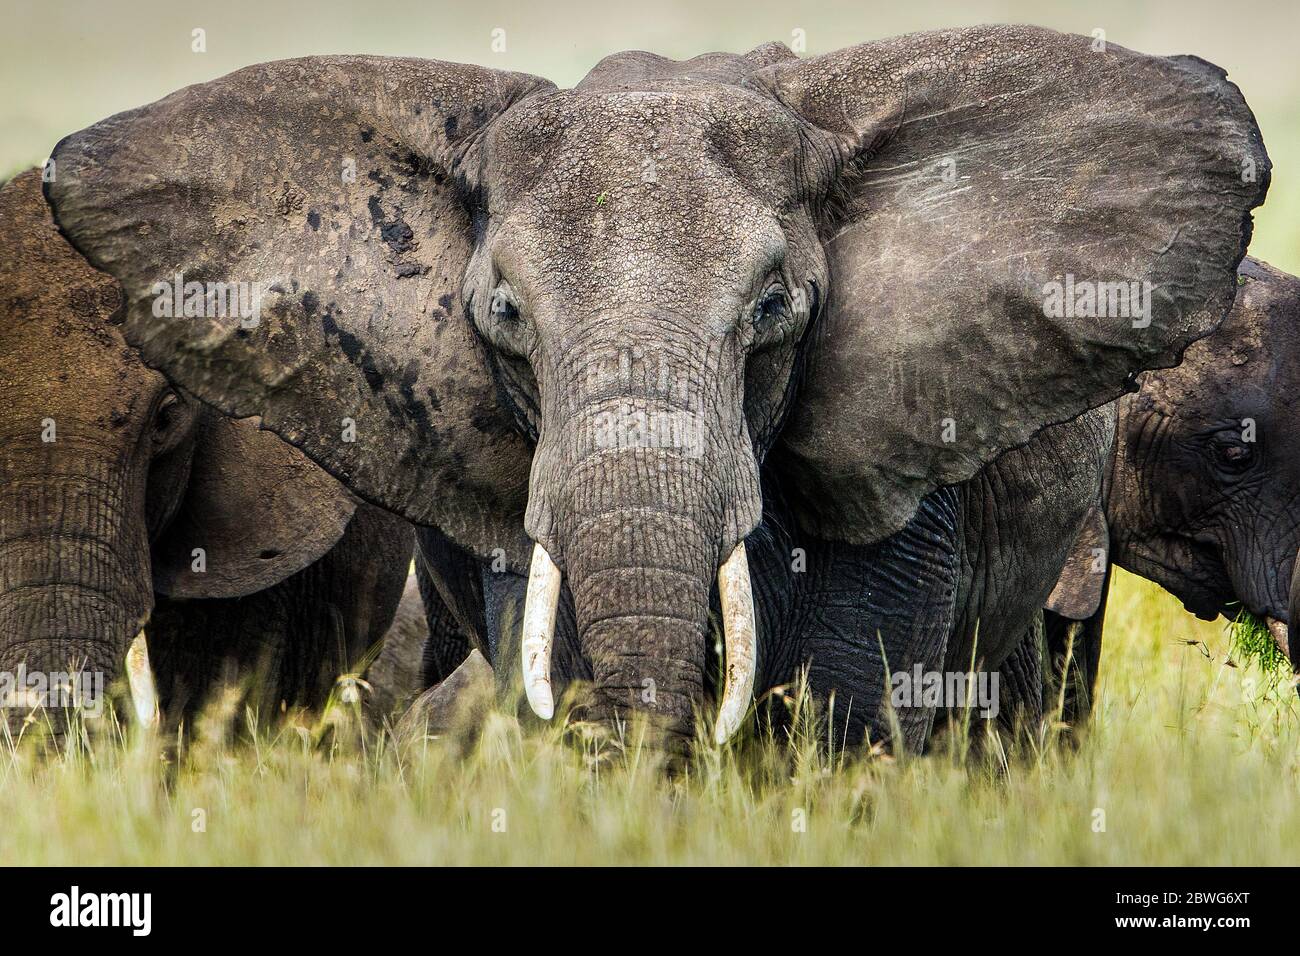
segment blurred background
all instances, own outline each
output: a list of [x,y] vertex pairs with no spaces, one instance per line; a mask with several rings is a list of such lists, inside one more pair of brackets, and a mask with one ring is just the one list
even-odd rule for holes
[[[224,0],[215,3],[160,0],[108,3],[103,0],[0,0],[4,26],[0,34],[0,180],[43,160],[59,137],[118,111],[151,102],[183,86],[211,79],[252,63],[310,54],[361,53],[416,56],[476,63],[542,75],[562,86],[572,85],[606,53],[642,48],[677,59],[715,50],[741,52],[769,40],[803,41],[808,55],[907,32],[992,22],[1027,22],[1087,35],[1101,28],[1110,42],[1157,54],[1192,53],[1225,67],[1255,110],[1274,164],[1274,183],[1266,206],[1258,211],[1253,253],[1288,271],[1300,272],[1300,173],[1300,77],[1295,44],[1300,32],[1300,3],[1290,0],[1065,3],[1058,0],[910,0],[905,4],[847,0],[644,0],[628,7],[605,0],[568,0],[555,4],[500,0]],[[201,30],[204,50],[196,53],[195,30]]]

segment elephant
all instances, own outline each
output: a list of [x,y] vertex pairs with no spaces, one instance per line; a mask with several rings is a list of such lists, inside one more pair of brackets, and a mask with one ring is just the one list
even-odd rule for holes
[[[792,682],[803,669],[849,740],[892,738],[892,675],[971,661],[996,669],[1020,643],[1058,574],[1104,464],[1104,411],[1140,370],[1171,365],[1225,316],[1270,165],[1250,108],[1222,70],[1194,57],[1159,58],[1034,27],[989,26],[910,35],[801,59],[780,43],[675,61],[642,51],[608,55],[571,90],[529,75],[432,60],[329,55],[255,65],[110,118],[61,140],[45,194],[62,231],[89,262],[120,280],[128,300],[122,330],[150,364],[228,415],[254,415],[360,495],[416,523],[420,558],[464,637],[548,720],[566,693],[571,715],[605,727],[636,716],[671,753],[689,753],[698,718],[725,742],[751,711],[754,691]],[[920,745],[937,708],[917,700],[897,712],[903,746]],[[251,322],[205,306],[231,289],[262,290]],[[169,292],[183,279],[200,291],[180,308]],[[1064,534],[1027,519],[1048,512]],[[1069,449],[1094,445],[1083,463]]]
[[[85,674],[98,693],[122,675],[128,647],[143,627],[158,702],[169,719],[193,712],[222,679],[256,674],[264,679],[254,689],[264,713],[322,702],[337,678],[383,635],[397,606],[414,543],[410,524],[356,498],[299,452],[252,421],[235,421],[218,414],[144,364],[120,333],[122,297],[115,281],[87,264],[57,232],[42,194],[41,172],[22,173],[0,190],[0,230],[7,248],[0,271],[0,530],[0,672],[9,676],[7,690],[51,687],[52,675]],[[38,701],[24,695],[7,714],[13,730]],[[47,697],[59,733],[69,699]],[[95,706],[97,702],[81,696],[74,703]]]
[[1072,638],[1076,680],[1074,718],[1085,716],[1095,688],[1102,641],[1102,622],[1112,563],[1159,584],[1200,619],[1234,618],[1243,610],[1266,622],[1279,648],[1300,670],[1300,650],[1288,634],[1297,614],[1293,576],[1300,539],[1300,453],[1295,382],[1300,381],[1300,352],[1292,344],[1300,315],[1300,280],[1249,256],[1240,265],[1234,307],[1217,331],[1189,347],[1179,367],[1143,373],[1137,391],[1117,401],[1115,440],[1101,500],[1082,531],[1049,602],[1049,635],[1059,659],[1066,653],[1066,637]]

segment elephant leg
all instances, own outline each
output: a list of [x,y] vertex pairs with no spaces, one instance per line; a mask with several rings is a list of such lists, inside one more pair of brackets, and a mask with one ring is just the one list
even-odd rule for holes
[[998,668],[998,727],[1013,734],[1024,728],[1036,727],[1041,720],[1044,712],[1043,648],[1044,640],[1042,616],[1036,616],[1024,638]]
[[[490,641],[481,568],[477,558],[454,544],[436,528],[416,527],[416,579],[424,602],[430,635],[438,634],[436,646],[426,649],[426,687],[436,682],[452,672],[464,659],[470,648],[477,648],[491,661]],[[459,653],[462,639],[465,647],[464,653]]]
[[1084,621],[1073,620],[1049,611],[1044,611],[1045,639],[1047,654],[1046,681],[1050,697],[1047,703],[1049,709],[1060,705],[1062,721],[1078,728],[1086,723],[1091,713],[1099,670],[1104,620],[1112,569],[1106,568],[1101,587],[1101,598],[1095,612]]
[[946,488],[928,497],[908,527],[880,544],[863,547],[824,544],[809,550],[809,583],[795,629],[804,636],[799,649],[813,695],[824,703],[834,698],[832,733],[845,745],[892,740],[896,728],[906,749],[920,751],[929,733],[938,704],[914,678],[937,674],[942,666],[952,622],[959,569],[955,494]]
[[[1026,732],[1034,733],[1041,724],[1050,691],[1044,679],[1045,637],[1042,615],[1036,615],[1021,639],[996,669],[989,674],[984,706],[975,700],[975,714],[993,720],[992,727],[1014,739]],[[936,721],[927,746],[929,750],[941,749],[954,730],[966,724],[965,738],[978,748],[985,728],[979,727],[958,707],[948,707]],[[975,692],[981,692],[980,684],[975,684]]]
[[421,686],[425,688],[441,683],[468,657],[472,649],[470,638],[442,597],[424,562],[418,559],[415,563],[415,577],[427,627],[425,640],[420,651]]

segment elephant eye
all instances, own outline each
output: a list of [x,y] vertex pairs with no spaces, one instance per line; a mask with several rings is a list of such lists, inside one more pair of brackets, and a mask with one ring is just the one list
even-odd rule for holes
[[1221,469],[1231,472],[1241,472],[1246,470],[1254,463],[1256,456],[1254,449],[1249,445],[1234,439],[1229,440],[1221,439],[1215,442],[1213,448],[1214,460]]
[[494,320],[511,322],[518,320],[519,315],[517,298],[508,283],[502,281],[494,291],[490,305],[490,311]]
[[154,443],[159,446],[167,444],[174,436],[178,423],[182,419],[183,403],[175,391],[168,389],[160,400],[152,422]]
[[784,287],[779,284],[768,288],[758,299],[753,310],[753,323],[756,327],[760,328],[789,317],[791,310],[791,304],[789,296]]
[[155,425],[160,429],[165,429],[170,425],[175,415],[176,409],[179,403],[179,399],[175,392],[168,390],[160,400],[155,419]]

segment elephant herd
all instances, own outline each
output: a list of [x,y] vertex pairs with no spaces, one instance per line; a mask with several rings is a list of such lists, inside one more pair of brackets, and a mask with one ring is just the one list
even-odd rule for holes
[[[898,691],[914,676],[928,688],[993,677],[980,715],[1032,719],[1063,680],[1071,719],[1085,720],[1097,676],[1111,563],[1157,581],[1200,617],[1256,615],[1298,667],[1289,594],[1300,528],[1300,422],[1292,405],[1300,373],[1300,280],[1244,255],[1271,170],[1254,114],[1221,69],[1194,57],[1156,57],[1038,28],[996,26],[909,35],[801,60],[780,44],[677,62],[639,51],[606,57],[572,90],[529,75],[427,60],[328,55],[256,65],[105,120],[60,141],[43,168],[16,176],[0,193],[0,674],[60,674],[79,668],[117,679],[140,633],[162,714],[183,719],[226,682],[245,680],[262,712],[322,705],[341,676],[371,661],[372,707],[398,712],[422,689],[465,686],[464,666],[492,672],[501,699],[603,724],[642,714],[669,750],[689,750],[699,720],[723,743],[773,687],[803,679],[846,739],[923,749],[941,716],[972,700]],[[9,694],[9,728],[19,728],[34,701]]]

